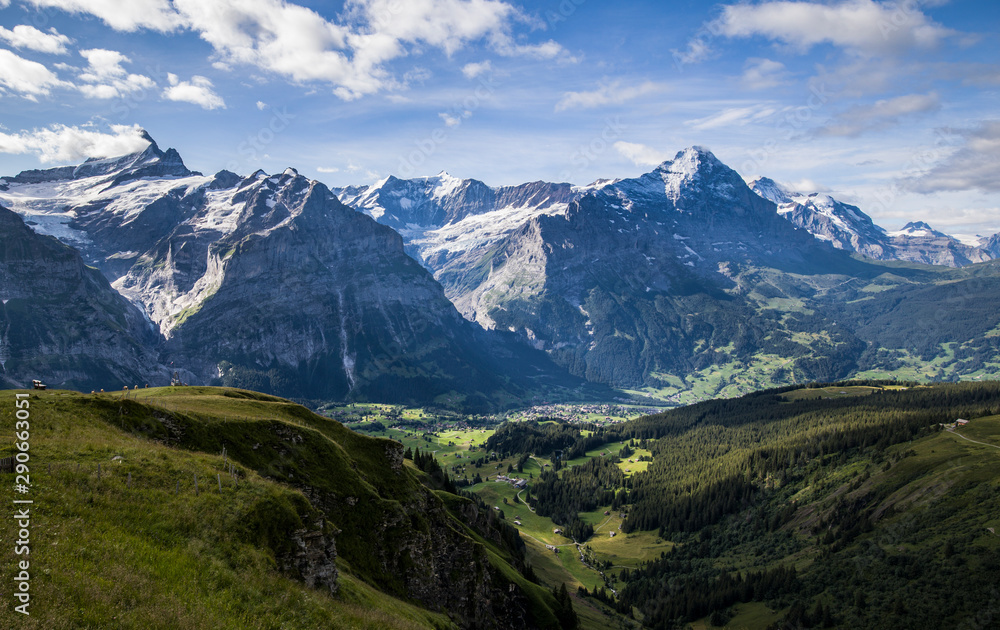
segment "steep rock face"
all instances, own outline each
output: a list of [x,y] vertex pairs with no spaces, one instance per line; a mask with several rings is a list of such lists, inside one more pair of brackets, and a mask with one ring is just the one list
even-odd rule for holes
[[[323,471],[311,474],[295,469],[297,474],[280,477],[284,466],[270,466],[267,471],[301,490],[308,501],[336,526],[336,554],[349,564],[352,572],[390,595],[413,601],[431,610],[448,614],[460,627],[505,630],[539,627],[524,589],[525,582],[505,573],[487,547],[488,543],[514,567],[523,564],[524,545],[516,531],[505,525],[495,511],[458,496],[435,492],[419,482],[414,471],[402,463],[402,444],[355,434],[334,423],[324,431],[330,442],[311,431],[281,428],[270,442],[257,436],[259,450],[244,442],[233,444],[233,458],[239,460],[242,453],[267,453],[269,448],[287,455],[306,453],[323,456]],[[310,534],[315,543],[295,544],[292,557],[316,557],[308,566],[324,567],[326,556],[319,535]],[[319,524],[310,531],[321,532]],[[326,544],[333,540],[324,534]]]
[[324,524],[321,520],[311,528],[302,528],[291,533],[291,540],[294,547],[294,551],[278,559],[283,571],[296,576],[312,588],[324,588],[332,594],[337,593],[339,571],[336,565],[336,546],[334,537],[324,532]]
[[[759,282],[746,274],[761,267],[789,273],[835,274],[852,273],[860,264],[781,219],[773,204],[754,194],[738,175],[705,150],[694,146],[646,175],[598,187],[557,213],[534,212],[515,227],[498,233],[498,238],[451,255],[426,258],[450,296],[465,316],[486,326],[518,332],[531,345],[544,350],[576,374],[595,381],[630,386],[655,383],[657,373],[686,373],[720,360],[745,359],[760,349],[776,351],[787,340],[769,335],[773,316],[758,311],[757,302],[786,294],[772,286],[769,295],[751,294]],[[840,374],[851,367],[850,355],[858,353],[856,340],[837,335],[837,340],[813,341],[810,347],[792,343],[799,354],[814,352],[845,354],[831,370]],[[797,298],[814,290],[801,283],[784,288]]]
[[339,189],[334,191],[344,203],[367,214],[398,231],[430,230],[458,222],[468,217],[508,208],[544,208],[556,204],[564,204],[578,197],[579,193],[569,184],[554,184],[540,181],[521,185],[493,188],[478,180],[471,179],[461,180],[443,172],[436,176],[402,180],[391,176],[371,186]]
[[924,222],[909,222],[899,231],[889,233],[898,259],[921,263],[959,267],[975,263],[984,262],[993,258],[988,252],[979,247],[967,245],[951,236],[935,230]]
[[[484,547],[471,541],[467,533],[458,528],[437,500],[426,495],[418,500],[404,503],[402,511],[388,516],[378,527],[378,533],[395,540],[395,545],[381,545],[372,551],[385,570],[401,575],[404,592],[432,610],[449,611],[465,627],[479,627],[500,630],[513,630],[537,627],[529,612],[529,603],[522,590],[492,564]],[[489,535],[493,530],[493,515],[484,515],[470,505],[463,513],[467,523],[476,533]],[[415,514],[420,514],[428,526],[419,528],[408,528]]]
[[[192,382],[223,382],[291,396],[328,399],[346,397],[428,403],[442,397],[482,411],[518,395],[538,377],[579,384],[539,354],[469,324],[455,310],[431,275],[404,252],[399,234],[340,203],[328,188],[288,170],[272,177],[260,171],[246,178],[224,171],[208,177],[187,170],[174,150],[162,151],[151,141],[149,148],[137,154],[11,177],[0,196],[38,229],[76,247],[133,303],[140,305],[166,341],[160,359]],[[457,195],[466,203],[477,195],[473,186]]]
[[85,265],[76,251],[51,237],[35,234],[17,214],[0,207],[0,340],[0,375],[7,386],[24,387],[33,379],[45,380],[51,386],[75,387],[80,389],[113,388],[147,382],[156,367],[154,350],[156,338],[139,310],[112,289],[98,271]]
[[215,379],[266,391],[319,398],[370,397],[384,400],[429,401],[452,392],[481,393],[474,404],[484,408],[492,394],[507,387],[478,332],[460,317],[430,274],[404,252],[400,235],[341,204],[326,187],[289,169],[279,175],[254,174],[230,187],[208,185],[202,205],[143,256],[116,285],[126,295],[143,304],[166,338],[166,358],[194,373],[202,382]]
[[[563,212],[569,202],[580,197],[583,191],[568,184],[556,184],[538,181],[521,185],[492,188],[477,180],[462,180],[442,173],[433,177],[400,180],[392,177],[367,187],[339,189],[335,192],[344,203],[397,230],[404,238],[407,252],[431,270],[453,300],[457,294],[450,285],[450,277],[461,276],[470,260],[478,260],[505,235],[536,215]],[[463,316],[474,318],[473,314],[463,309]]]
[[759,177],[748,183],[753,192],[778,205],[778,213],[795,225],[806,230],[818,239],[828,242],[838,249],[855,252],[872,259],[887,260],[895,258],[895,251],[890,236],[857,207],[843,203],[827,195],[819,193],[802,194],[790,191],[768,178]]
[[186,219],[200,202],[201,189],[210,179],[187,169],[175,149],[161,150],[147,134],[150,145],[143,151],[115,158],[91,159],[76,167],[65,167],[36,171],[25,171],[14,177],[4,179],[8,186],[0,194],[0,201],[19,214],[40,233],[52,235],[79,249],[87,262],[99,268],[112,283],[129,269],[138,255],[146,251],[178,223]]
[[993,259],[1000,258],[1000,233],[985,238],[981,241],[980,248],[983,251]]

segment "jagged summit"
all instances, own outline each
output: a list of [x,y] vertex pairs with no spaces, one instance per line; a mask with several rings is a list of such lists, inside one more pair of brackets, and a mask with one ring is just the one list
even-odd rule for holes
[[2,178],[9,184],[35,184],[48,182],[73,181],[96,177],[108,178],[106,183],[115,185],[143,177],[184,177],[201,174],[188,170],[178,152],[172,148],[162,151],[150,135],[143,129],[141,136],[150,143],[146,148],[126,155],[101,158],[89,158],[77,166],[64,166],[45,169],[33,169],[22,171],[16,176]]
[[693,145],[677,152],[675,156],[672,160],[666,160],[659,165],[656,170],[668,170],[672,172],[689,171],[693,172],[699,169],[701,164],[721,164],[717,157],[708,149],[702,146],[697,145]]
[[770,178],[762,176],[757,176],[747,180],[747,185],[756,193],[760,196],[778,205],[792,202],[797,193],[794,192]]
[[[716,201],[741,199],[741,204],[749,191],[745,183],[737,173],[723,163],[709,150],[700,146],[692,146],[677,153],[674,159],[665,161],[650,172],[635,178],[619,180],[598,190],[609,193],[616,191],[619,196],[635,202],[661,203],[664,198],[678,210],[694,211],[695,206],[704,206],[710,197]],[[691,204],[696,198],[701,201]]]

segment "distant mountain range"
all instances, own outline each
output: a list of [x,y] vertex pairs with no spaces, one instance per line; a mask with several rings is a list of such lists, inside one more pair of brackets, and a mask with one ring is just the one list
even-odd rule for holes
[[[686,399],[747,391],[763,385],[871,374],[937,379],[981,376],[998,371],[996,344],[1000,315],[980,305],[990,297],[998,265],[987,261],[1000,251],[997,235],[973,246],[916,223],[889,234],[857,208],[821,194],[797,194],[763,177],[748,183],[704,148],[692,147],[639,178],[601,181],[589,186],[539,182],[499,188],[446,175],[406,180],[390,177],[370,186],[330,189],[290,168],[277,175],[191,172],[174,150],[162,151],[149,137],[150,147],[136,154],[46,170],[25,171],[0,183],[0,200],[38,234],[55,236],[101,273],[121,297],[108,315],[127,331],[127,350],[95,361],[143,369],[116,367],[107,374],[163,380],[176,368],[191,382],[218,382],[303,398],[414,401],[493,409],[541,392],[580,395],[584,381]],[[21,384],[35,375],[82,387],[57,357],[8,344],[7,384]],[[5,257],[0,290],[11,296],[22,261]],[[38,323],[56,335],[81,323],[69,316]],[[111,304],[94,281],[85,288],[92,302]],[[39,237],[23,229],[7,239],[19,242]],[[146,317],[148,330],[140,334],[131,323]],[[41,255],[33,262],[44,276],[48,265]],[[15,336],[16,321],[5,315],[9,335]],[[946,299],[958,299],[957,307],[939,310]]]
[[859,253],[865,257],[877,260],[897,260],[958,267],[991,260],[997,257],[1000,234],[985,238],[977,237],[971,242],[935,230],[924,222],[909,222],[899,231],[889,232],[878,226],[857,207],[839,201],[826,194],[792,192],[766,177],[758,177],[748,183],[753,191],[778,205],[778,212],[794,224],[812,233],[816,238],[829,242],[836,248]]

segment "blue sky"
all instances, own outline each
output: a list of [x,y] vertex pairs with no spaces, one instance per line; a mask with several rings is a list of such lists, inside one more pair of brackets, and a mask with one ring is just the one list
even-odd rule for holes
[[1000,3],[965,0],[842,0],[727,2],[649,2],[454,0],[361,0],[295,3],[267,0],[0,0],[0,173],[80,162],[86,157],[123,153],[138,144],[136,128],[146,128],[162,147],[176,147],[192,169],[277,172],[289,166],[334,186],[367,183],[386,175],[411,176],[448,172],[498,185],[540,180],[588,183],[598,178],[637,176],[691,144],[704,145],[744,176],[765,175],[805,192],[823,191],[858,205],[889,230],[917,219],[954,234],[1000,232]]

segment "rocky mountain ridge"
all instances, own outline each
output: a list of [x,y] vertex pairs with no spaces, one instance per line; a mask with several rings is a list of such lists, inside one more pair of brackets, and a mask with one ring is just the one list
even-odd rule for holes
[[935,230],[924,222],[910,222],[898,231],[889,232],[874,223],[871,218],[855,206],[841,202],[824,193],[802,193],[791,191],[766,177],[756,177],[749,182],[750,187],[759,195],[775,203],[780,214],[797,226],[807,230],[817,238],[831,243],[836,248],[854,252],[873,260],[896,260],[954,267],[961,267],[994,259],[997,255],[986,244],[990,239],[981,238],[975,243],[967,243],[958,238]]
[[484,410],[522,395],[526,386],[567,377],[543,355],[475,327],[460,316],[429,273],[405,253],[398,233],[341,204],[327,187],[290,169],[272,177],[260,171],[243,178],[223,170],[210,178],[187,170],[174,151],[162,152],[153,141],[147,149],[130,156],[86,163],[75,169],[59,168],[11,177],[0,197],[40,232],[51,234],[80,249],[86,260],[101,270],[119,292],[141,307],[162,339],[161,363],[182,369],[186,379],[204,383],[215,381],[306,398],[329,399],[353,398],[425,402],[454,400]]
[[[259,171],[244,178],[226,170],[207,177],[187,169],[174,150],[161,151],[153,141],[139,153],[5,178],[0,198],[38,232],[51,235],[74,247],[144,313],[156,335],[155,355],[194,382],[216,382],[306,398],[456,403],[484,410],[511,403],[544,385],[568,392],[586,382],[664,392],[701,388],[700,382],[747,388],[813,379],[831,380],[874,369],[900,369],[931,361],[941,350],[899,342],[899,305],[892,296],[993,275],[993,266],[954,270],[903,266],[877,257],[907,260],[901,250],[956,264],[971,260],[968,247],[919,224],[889,235],[855,207],[823,195],[796,195],[765,179],[748,183],[706,149],[692,146],[639,178],[600,181],[585,187],[540,182],[499,188],[446,175],[404,181],[390,177],[371,186],[332,189],[289,168],[275,176]],[[956,377],[987,364],[990,314],[973,328],[954,322],[958,343],[971,343],[966,363],[949,357]],[[949,339],[944,329],[925,339]],[[898,312],[891,321],[877,308]],[[895,345],[885,346],[886,325]]]

